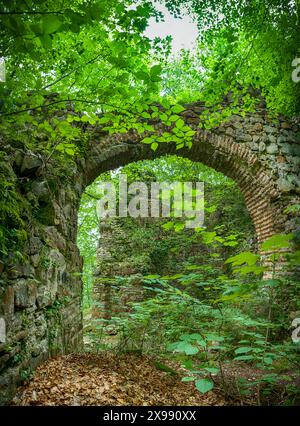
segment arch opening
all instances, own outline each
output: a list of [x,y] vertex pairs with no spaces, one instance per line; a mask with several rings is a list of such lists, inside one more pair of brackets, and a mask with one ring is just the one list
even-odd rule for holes
[[[103,173],[87,188],[82,198],[79,219],[78,245],[84,260],[83,283],[84,340],[87,348],[94,350],[102,345],[104,349],[122,335],[117,330],[121,323],[132,314],[131,303],[148,301],[152,297],[143,290],[147,285],[147,280],[154,280],[151,285],[164,276],[178,276],[174,281],[170,279],[171,287],[185,289],[179,280],[184,269],[188,280],[190,276],[199,274],[197,279],[211,283],[219,276],[229,273],[229,267],[224,264],[226,259],[242,250],[255,251],[257,247],[255,229],[245,203],[244,197],[235,182],[224,175],[201,163],[193,162],[185,157],[165,155],[152,160],[142,160],[122,166],[115,170]],[[104,181],[113,183],[118,189],[120,176],[126,175],[128,185],[137,181],[146,183],[150,189],[151,182],[155,181],[172,183],[180,181],[205,182],[205,221],[202,232],[184,229],[182,218],[144,218],[118,217],[102,219],[97,218],[96,206],[100,196],[99,185]],[[207,301],[208,293],[200,288],[200,283],[198,288],[188,289],[193,297]],[[183,246],[183,252],[178,248]]]

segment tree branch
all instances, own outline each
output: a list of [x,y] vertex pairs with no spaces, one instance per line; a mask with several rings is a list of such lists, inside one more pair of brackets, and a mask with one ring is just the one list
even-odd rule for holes
[[69,11],[71,11],[71,9],[63,9],[65,10],[53,11],[17,11],[1,12],[0,10],[0,15],[45,15],[60,14],[64,14]]

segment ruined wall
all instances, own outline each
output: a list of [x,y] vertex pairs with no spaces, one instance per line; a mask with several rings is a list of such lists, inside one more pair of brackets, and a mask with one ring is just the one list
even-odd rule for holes
[[[0,324],[2,328],[0,347],[0,404],[7,403],[14,393],[17,385],[42,361],[53,354],[77,350],[82,343],[81,292],[80,274],[82,263],[76,244],[77,212],[82,192],[99,174],[134,161],[153,158],[162,155],[179,153],[173,144],[162,144],[155,153],[146,145],[140,143],[142,136],[134,132],[118,135],[109,135],[101,129],[87,126],[86,130],[90,135],[89,147],[75,163],[57,164],[51,160],[14,146],[13,142],[1,141],[1,161],[5,167],[5,178],[11,181],[19,196],[17,203],[24,203],[24,220],[28,238],[24,245],[20,246],[21,255],[18,261],[10,251],[0,259]],[[253,220],[260,243],[274,233],[294,230],[297,226],[296,218],[284,210],[289,204],[299,203],[300,191],[300,178],[299,174],[300,154],[299,121],[288,121],[282,117],[273,122],[269,120],[264,109],[258,109],[256,114],[246,113],[245,117],[234,116],[226,123],[210,131],[198,129],[199,115],[205,108],[201,103],[186,106],[186,110],[181,115],[187,123],[197,131],[192,149],[181,149],[180,155],[199,161],[234,179],[240,187]],[[157,121],[152,120],[158,135],[167,129]]]
[[[115,218],[103,220],[99,225],[100,231],[99,246],[97,252],[97,267],[94,274],[93,289],[93,318],[99,318],[110,319],[111,317],[119,315],[130,310],[129,303],[142,300],[144,295],[143,284],[143,274],[147,274],[151,272],[151,260],[148,253],[138,253],[136,248],[132,242],[130,230],[123,227],[126,222],[126,218]],[[138,226],[138,220],[136,220],[136,226]],[[122,277],[119,281],[117,277]]]
[[[0,259],[0,315],[4,328],[0,344],[0,404],[4,404],[14,395],[17,385],[27,378],[42,361],[56,354],[77,350],[81,344],[81,281],[76,273],[81,272],[82,262],[76,244],[76,226],[79,195],[75,185],[57,174],[53,175],[52,166],[44,170],[42,157],[6,146],[6,156],[1,160],[5,162],[6,182],[13,182],[19,195],[18,203],[22,203],[21,214],[27,234],[27,241],[16,248],[21,252],[15,257],[11,251]],[[9,216],[13,222],[13,210]]]

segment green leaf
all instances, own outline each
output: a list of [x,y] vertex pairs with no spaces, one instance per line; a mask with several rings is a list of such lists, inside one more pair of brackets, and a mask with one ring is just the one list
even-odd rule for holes
[[155,361],[153,362],[156,368],[160,370],[171,374],[172,375],[177,375],[177,372],[173,369],[166,365],[158,361]]
[[111,119],[112,118],[106,117],[101,117],[98,121],[99,124],[103,124],[108,123]]
[[157,82],[161,81],[161,79],[160,74],[162,70],[162,66],[160,65],[156,65],[152,67],[150,71],[150,75],[151,79],[153,82]]
[[157,142],[153,142],[151,145],[151,149],[154,151],[156,151],[158,147],[158,143]]
[[144,278],[149,279],[159,279],[160,277],[160,275],[151,274],[153,275],[148,275],[144,276]]
[[213,367],[205,367],[204,370],[212,374],[218,374],[220,370],[220,369]]
[[170,221],[162,225],[162,228],[166,230],[168,230],[172,228],[173,228],[174,224],[174,223]]
[[171,111],[175,113],[176,114],[180,113],[181,112],[185,111],[185,108],[178,104],[176,105],[175,105],[171,107]]
[[168,116],[164,113],[161,113],[159,116],[159,118],[163,121],[164,121],[168,120]]
[[174,122],[176,121],[181,117],[177,115],[172,115],[169,117],[169,121]]
[[44,35],[40,37],[40,38],[42,45],[45,49],[49,49],[52,48],[52,41],[51,37],[47,34],[44,34]]
[[234,273],[238,273],[242,275],[244,275],[252,273],[256,275],[259,275],[263,273],[266,269],[266,267],[253,265],[254,266],[243,266],[238,268],[233,271]]
[[147,138],[144,138],[141,142],[145,144],[152,144],[154,140],[154,139],[150,137],[145,137]]
[[163,107],[164,108],[167,110],[171,109],[170,108],[170,103],[165,99],[164,98],[161,102],[161,104]]
[[187,342],[183,341],[182,342],[178,342],[175,344],[173,345],[175,346],[174,348],[175,352],[179,352],[184,353],[187,355],[194,355],[198,353],[199,351],[199,349],[195,346],[194,346]]
[[62,21],[56,16],[51,15],[47,15],[43,17],[42,22],[43,34],[47,34],[48,35],[56,32],[62,25]]
[[255,265],[255,263],[259,260],[259,256],[254,254],[250,252],[242,252],[237,255],[231,257],[226,260],[225,263],[230,263],[234,266],[238,266],[243,264],[247,264],[250,266]]
[[139,71],[135,74],[138,79],[144,81],[148,81],[150,76],[145,72],[143,71]]
[[184,382],[188,382],[196,380],[192,377],[186,376],[187,377],[183,377],[182,380]]
[[178,232],[184,229],[185,225],[184,223],[178,223],[174,226],[175,232]]
[[255,359],[255,356],[251,355],[240,355],[242,356],[238,356],[233,359],[235,360],[239,360],[244,361],[251,360]]
[[266,251],[271,250],[275,250],[283,248],[287,248],[291,245],[290,244],[293,237],[293,234],[278,234],[271,237],[264,242],[261,246],[261,250]]
[[151,76],[154,75],[152,76],[158,75],[160,74],[162,70],[162,66],[160,65],[155,65],[151,68],[150,72]]
[[175,124],[178,129],[181,129],[185,124],[185,123],[181,118],[177,120]]
[[196,132],[192,130],[190,130],[186,132],[186,136],[190,137],[195,135]]
[[214,386],[214,382],[212,380],[205,378],[203,379],[199,379],[195,381],[195,385],[198,391],[204,394],[211,390]]
[[233,247],[239,244],[237,243],[239,242],[233,241],[227,241],[229,242],[225,242],[222,244],[226,247]]
[[241,348],[237,348],[235,351],[236,354],[248,353],[248,352],[252,351],[253,348],[251,347],[239,347]]
[[185,334],[181,336],[180,337],[181,340],[188,341],[196,341],[199,346],[204,347],[206,346],[206,342],[205,341],[200,334],[196,333],[191,333],[193,334]]

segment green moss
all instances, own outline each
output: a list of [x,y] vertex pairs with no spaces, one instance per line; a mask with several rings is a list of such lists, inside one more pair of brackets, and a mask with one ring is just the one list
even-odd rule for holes
[[33,213],[33,216],[39,223],[47,225],[52,222],[52,218],[54,217],[54,210],[52,204],[45,203],[43,202],[35,209]]
[[20,378],[22,382],[26,382],[30,380],[33,376],[33,373],[31,369],[29,368],[25,368],[27,369],[21,369],[19,373]]
[[16,178],[13,171],[8,162],[5,152],[0,151],[0,255],[5,256],[12,253],[18,257],[20,256],[23,246],[27,239],[27,228],[26,224],[29,214],[29,206],[27,201],[21,195],[18,190]]

